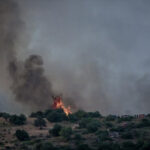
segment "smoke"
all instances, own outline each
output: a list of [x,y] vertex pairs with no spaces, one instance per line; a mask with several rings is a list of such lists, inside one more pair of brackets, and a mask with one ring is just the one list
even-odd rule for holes
[[15,1],[9,0],[0,0],[0,20],[1,18],[0,27],[1,34],[0,39],[0,54],[1,72],[9,76],[9,81],[8,86],[9,85],[15,97],[15,100],[20,103],[25,104],[31,109],[33,110],[46,109],[50,104],[51,97],[53,94],[51,87],[51,84],[45,76],[44,74],[43,61],[41,56],[36,55],[32,55],[24,61],[19,61],[17,58],[17,53],[19,50],[17,46],[16,45],[18,41],[19,43],[20,34],[24,34],[25,26],[25,25],[21,19],[20,14],[21,16],[21,12],[18,5]]
[[99,0],[91,1],[90,0],[82,1],[78,0],[74,1],[36,0],[24,0],[20,1],[6,0],[0,0],[0,32],[2,33],[0,39],[0,74],[1,92],[5,86],[10,87],[16,101],[32,109],[44,109],[50,106],[51,100],[51,95],[58,93],[63,95],[65,103],[75,105],[77,109],[81,108],[90,111],[98,110],[105,115],[111,113],[118,114],[129,113],[127,114],[144,113],[149,113],[150,99],[149,90],[150,84],[149,73],[150,75],[149,66],[150,63],[149,58],[149,28],[150,24],[149,17],[150,14],[148,1],[133,0],[121,1],[116,0],[112,1]]

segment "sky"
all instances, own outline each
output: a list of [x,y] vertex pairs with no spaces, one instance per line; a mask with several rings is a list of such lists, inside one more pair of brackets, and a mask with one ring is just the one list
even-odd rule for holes
[[[54,90],[68,98],[69,103],[74,103],[78,109],[83,109],[89,111],[93,111],[97,110],[104,114],[126,114],[149,113],[150,101],[150,49],[149,51],[150,43],[150,18],[149,20],[150,12],[150,0],[75,0],[26,0],[16,1],[19,5],[21,18],[24,22],[25,28],[21,35],[20,43],[17,43],[17,55],[18,59],[23,60],[27,58],[30,54],[37,54],[42,56],[44,61],[45,73],[51,82]],[[0,97],[0,104],[4,104],[1,110],[10,110],[8,106],[12,101],[1,86]],[[15,111],[19,111],[19,109],[15,108]]]

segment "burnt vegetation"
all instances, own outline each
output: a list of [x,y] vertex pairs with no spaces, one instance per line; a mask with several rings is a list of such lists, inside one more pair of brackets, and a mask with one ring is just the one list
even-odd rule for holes
[[[131,116],[127,115],[123,116],[119,116],[113,115],[103,116],[98,112],[87,112],[80,110],[67,116],[64,113],[61,109],[50,109],[43,112],[41,111],[32,113],[28,118],[23,115],[13,115],[6,113],[0,113],[0,119],[1,132],[0,145],[4,150],[9,145],[10,148],[16,150],[18,149],[23,150],[25,149],[30,150],[45,150],[49,149],[60,150],[107,150],[150,150],[150,143],[149,145],[150,138],[150,115],[141,115]],[[9,140],[5,137],[10,136],[13,140]]]

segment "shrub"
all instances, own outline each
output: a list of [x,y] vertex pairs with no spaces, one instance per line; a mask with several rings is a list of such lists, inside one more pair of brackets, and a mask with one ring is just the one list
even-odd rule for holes
[[90,123],[87,124],[87,128],[89,132],[96,132],[100,126],[100,122],[97,120],[91,120]]
[[112,140],[111,139],[109,136],[109,135],[108,131],[101,131],[97,132],[98,137],[100,141]]
[[132,121],[134,117],[130,116],[123,116],[120,118],[118,118],[118,122],[128,121]]
[[43,114],[45,117],[53,111],[53,109],[49,109],[45,110],[45,112]]
[[31,113],[30,117],[35,118],[41,118],[45,117],[43,112],[39,111],[37,112],[35,112]]
[[138,128],[145,127],[149,127],[150,125],[150,120],[146,119],[142,119],[141,121],[137,126]]
[[99,121],[95,119],[87,118],[83,118],[79,123],[79,127],[82,128],[88,128],[86,129],[90,132],[94,132],[97,131],[100,126],[101,126]]
[[112,128],[114,125],[110,122],[105,122],[105,126],[109,128]]
[[77,122],[78,120],[77,116],[73,114],[69,114],[68,119],[68,121],[73,122]]
[[129,141],[125,142],[123,142],[121,147],[122,147],[123,150],[136,150],[136,146],[133,142]]
[[7,120],[8,118],[9,120],[10,116],[8,113],[0,113],[0,117],[2,117]]
[[48,113],[46,117],[49,122],[60,122],[68,119],[62,109],[57,109],[59,110],[54,110],[50,113]]
[[26,120],[26,117],[25,116],[21,114],[20,116],[14,115],[12,115],[9,119],[10,123],[17,125],[21,125],[25,124]]
[[79,123],[79,127],[82,128],[86,128],[88,123],[92,122],[91,121],[91,118],[85,118],[81,119],[81,121]]
[[131,132],[126,132],[122,134],[121,137],[121,138],[126,139],[133,139],[133,136]]
[[137,150],[142,150],[142,148],[144,144],[144,140],[138,140],[136,144],[136,146]]
[[123,132],[127,129],[121,126],[117,126],[119,127],[111,128],[110,131]]
[[41,128],[46,126],[46,121],[42,118],[38,117],[34,122],[34,124],[36,127],[40,127]]
[[75,150],[69,147],[71,146],[65,146],[57,148],[57,150]]
[[24,130],[16,130],[15,136],[19,139],[17,140],[24,141],[29,140],[29,136],[27,132]]
[[120,145],[116,143],[108,142],[100,142],[98,148],[98,150],[121,150]]
[[81,135],[79,134],[75,134],[74,136],[74,140],[77,140],[81,141],[83,139]]
[[61,125],[55,124],[53,128],[54,129],[49,130],[49,133],[53,135],[54,136],[59,136],[60,134],[60,130],[61,132],[62,126]]
[[144,142],[144,144],[142,148],[142,150],[150,150],[150,143],[148,142]]
[[72,133],[72,128],[70,127],[66,127],[62,128],[62,130],[60,131],[60,135],[66,139],[67,140],[69,140],[73,132]]
[[78,150],[91,150],[91,148],[86,144],[82,144],[78,146],[77,149]]
[[114,115],[109,115],[106,117],[106,121],[114,121],[117,117]]
[[81,110],[80,110],[75,113],[74,114],[78,119],[79,120],[83,118],[87,117],[87,113],[85,111]]
[[95,112],[89,112],[87,113],[87,117],[96,118],[102,117],[100,113],[97,111]]
[[43,142],[45,143],[40,143],[35,145],[34,150],[56,150],[56,148],[49,142]]

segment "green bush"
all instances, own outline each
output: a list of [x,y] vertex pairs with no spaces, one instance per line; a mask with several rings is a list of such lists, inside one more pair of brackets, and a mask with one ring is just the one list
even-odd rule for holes
[[54,129],[49,130],[49,133],[53,135],[54,136],[60,136],[60,132],[62,128],[62,126],[57,124],[55,124],[53,128]]
[[25,115],[20,114],[22,115],[19,116],[15,115],[10,116],[9,120],[10,122],[11,123],[15,125],[24,125],[26,123],[26,119]]
[[123,117],[118,118],[118,122],[131,121],[135,118],[131,116],[125,116],[127,117],[121,116]]
[[18,140],[22,141],[26,141],[30,139],[28,133],[24,130],[16,130],[15,136],[16,136]]
[[110,122],[105,122],[105,126],[109,128],[111,128],[115,126]]
[[91,120],[87,125],[87,130],[90,132],[96,132],[100,126],[100,122],[97,120]]
[[144,142],[144,143],[141,149],[144,150],[150,150],[150,142]]
[[87,117],[87,113],[85,111],[81,110],[80,110],[75,113],[74,114],[78,119],[79,120],[83,118]]
[[122,150],[120,147],[120,145],[116,143],[108,142],[100,142],[98,146],[98,150]]
[[121,137],[121,138],[126,139],[133,139],[133,136],[131,132],[126,132],[122,134]]
[[63,121],[68,120],[67,116],[66,115],[63,111],[62,109],[58,109],[56,110],[51,111],[53,112],[48,113],[46,117],[49,122],[59,122]]
[[121,132],[123,132],[127,129],[121,126],[119,126],[117,127],[111,128],[110,131]]
[[106,121],[113,121],[118,118],[114,115],[109,115],[106,117]]
[[122,150],[136,150],[136,146],[133,142],[129,141],[125,142],[123,142],[121,146],[122,148]]
[[102,117],[100,113],[97,111],[95,112],[89,112],[87,113],[87,117],[96,118],[101,118]]
[[116,143],[108,142],[100,142],[98,146],[98,150],[121,150],[120,146]]
[[46,126],[46,121],[42,118],[38,117],[34,122],[34,124],[36,127],[40,127],[41,128]]
[[78,117],[77,116],[73,114],[69,114],[68,119],[68,121],[73,122],[73,123],[78,121]]
[[82,121],[79,122],[79,128],[85,128],[90,132],[96,132],[101,125],[99,121],[95,119],[88,118],[84,118],[80,120]]
[[56,150],[56,148],[49,142],[43,142],[45,143],[40,143],[35,145],[34,148],[34,150]]
[[43,112],[39,111],[37,112],[35,112],[31,113],[30,117],[33,118],[44,118],[45,116]]
[[84,138],[80,135],[82,134],[75,134],[74,136],[74,140],[76,140],[80,141]]
[[62,130],[60,131],[60,135],[66,139],[67,140],[69,140],[73,132],[71,127],[66,127],[62,128]]
[[110,139],[108,131],[100,131],[96,134],[98,134],[98,137],[100,141],[104,141],[111,140],[111,137]]
[[77,150],[91,150],[91,148],[86,144],[80,144],[82,145],[78,145]]
[[79,127],[82,128],[86,128],[88,123],[90,123],[92,119],[90,118],[85,118],[81,119],[81,121],[79,123]]
[[97,118],[102,117],[100,113],[98,111],[94,112],[86,112],[82,110],[80,110],[72,114],[70,114],[68,118],[70,119],[67,119],[71,122],[76,122],[82,119],[89,118]]
[[69,146],[63,146],[56,149],[57,150],[75,150],[73,149]]
[[9,119],[11,115],[7,113],[0,113],[0,117],[1,117],[7,120],[8,119]]
[[146,119],[142,119],[140,123],[136,125],[138,126],[135,127],[139,128],[146,127],[150,127],[150,120]]

